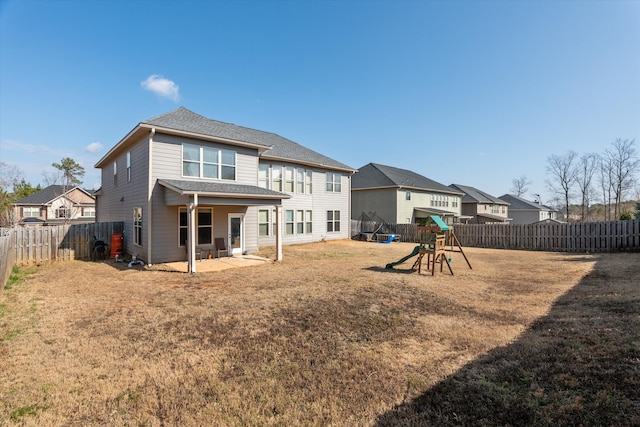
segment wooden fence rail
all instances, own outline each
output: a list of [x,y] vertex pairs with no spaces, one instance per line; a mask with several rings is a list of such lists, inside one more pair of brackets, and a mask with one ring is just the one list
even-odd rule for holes
[[[453,226],[455,233],[462,246],[504,249],[574,252],[597,252],[640,251],[640,219],[616,221],[580,223],[561,223],[517,225],[495,224],[461,224]],[[413,224],[381,224],[351,220],[352,236],[377,230],[378,233],[391,233],[399,235],[402,242],[417,242],[417,226]]]

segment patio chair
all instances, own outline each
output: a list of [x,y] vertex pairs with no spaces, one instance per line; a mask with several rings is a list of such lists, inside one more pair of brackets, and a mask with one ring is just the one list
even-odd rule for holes
[[[195,249],[194,255],[197,260],[199,258],[200,261],[202,261],[202,257],[203,253],[202,248],[200,248],[196,246]],[[189,245],[188,240],[185,240],[184,246],[185,244],[185,250],[188,255],[189,248]]]
[[226,247],[224,238],[215,238],[214,241],[216,253],[218,258],[220,258],[222,253],[224,253],[227,257],[230,256],[228,248]]

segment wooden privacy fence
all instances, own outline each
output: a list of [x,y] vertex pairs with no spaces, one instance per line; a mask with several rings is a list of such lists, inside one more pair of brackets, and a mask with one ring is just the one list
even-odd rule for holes
[[483,247],[488,248],[571,252],[601,252],[634,251],[640,250],[640,219],[602,222],[532,224],[522,225],[479,224],[458,225],[453,228],[458,239],[463,246]]
[[10,228],[0,228],[0,278],[2,286],[0,289],[3,288],[10,275],[15,262],[15,251],[13,250],[15,241],[15,235]]
[[[595,252],[640,251],[640,219],[602,222],[533,224],[519,225],[497,224],[458,224],[453,227],[461,246],[503,249],[578,252]],[[417,226],[413,224],[383,224],[351,220],[351,228],[353,237],[376,230],[380,233],[391,233],[399,235],[402,242],[417,242]]]
[[39,226],[17,227],[10,229],[15,238],[11,249],[14,256],[14,264],[21,265],[59,260],[90,259],[94,237],[109,244],[113,233],[122,233],[124,222],[104,222],[106,223],[73,224],[50,226]]

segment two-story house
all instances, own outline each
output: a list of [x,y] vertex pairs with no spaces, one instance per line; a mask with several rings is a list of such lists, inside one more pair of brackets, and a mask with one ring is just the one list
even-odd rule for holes
[[351,210],[353,219],[360,219],[363,213],[371,217],[375,216],[390,224],[418,223],[431,215],[439,215],[449,224],[459,221],[461,213],[461,200],[463,193],[409,170],[374,163],[370,163],[360,168],[353,176],[351,184],[352,195]]
[[123,251],[135,254],[149,264],[189,259],[191,266],[195,249],[213,251],[215,238],[223,238],[231,254],[256,252],[260,246],[275,245],[280,258],[282,244],[298,243],[348,238],[350,183],[354,169],[278,135],[209,119],[183,107],[139,123],[94,166],[102,170],[102,187],[97,193],[97,222],[125,221]]
[[545,221],[561,222],[557,218],[558,211],[555,209],[537,202],[528,200],[511,194],[504,194],[499,198],[510,204],[509,209],[510,215],[513,219],[512,224],[530,224]]
[[450,187],[465,194],[462,198],[462,214],[468,219],[467,222],[475,224],[498,223],[507,223],[512,220],[509,217],[509,203],[501,199],[491,195],[474,187],[456,184],[451,184]]
[[23,225],[47,225],[69,223],[83,223],[95,221],[95,199],[92,191],[83,189],[77,186],[69,187],[62,185],[51,185],[47,187],[13,203],[13,217],[16,223]]

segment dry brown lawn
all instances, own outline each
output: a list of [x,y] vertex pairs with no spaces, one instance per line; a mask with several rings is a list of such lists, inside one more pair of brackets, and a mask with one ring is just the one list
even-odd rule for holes
[[283,262],[194,275],[151,269],[131,269],[108,262],[61,262],[32,269],[32,274],[0,291],[0,425],[112,425],[163,426],[316,425],[320,426],[399,425],[640,425],[640,254],[570,254],[465,248],[474,269],[469,269],[459,253],[451,254],[454,275],[410,272],[414,258],[390,271],[383,266],[411,252],[413,244],[338,241],[285,247]]

